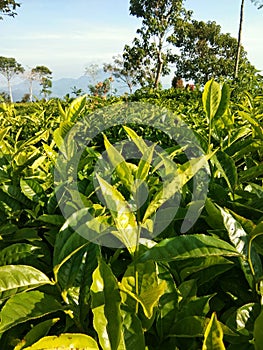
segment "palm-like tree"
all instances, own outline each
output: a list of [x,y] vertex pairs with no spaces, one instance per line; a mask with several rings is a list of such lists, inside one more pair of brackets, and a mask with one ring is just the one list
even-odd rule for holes
[[[238,40],[237,55],[236,53],[235,68],[234,77],[237,78],[238,76],[239,64],[241,49],[241,41],[243,25],[244,13],[244,8],[245,0],[241,0],[240,17],[239,25]],[[263,1],[255,0],[250,0],[251,2],[252,3],[260,9],[263,8]]]

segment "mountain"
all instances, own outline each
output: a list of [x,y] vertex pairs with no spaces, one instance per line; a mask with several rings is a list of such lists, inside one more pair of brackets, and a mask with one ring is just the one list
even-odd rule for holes
[[[72,97],[72,90],[75,86],[77,90],[78,89],[82,89],[85,94],[89,92],[88,86],[90,83],[90,79],[86,76],[82,76],[76,79],[72,78],[62,78],[58,80],[52,81],[52,92],[51,97],[56,97],[63,98],[66,94],[70,94]],[[29,84],[26,80],[14,85],[13,84],[12,89],[13,97],[14,101],[20,101],[26,93],[29,93]],[[119,95],[124,93],[128,91],[127,88],[123,87],[119,82],[114,81],[112,85],[113,90],[116,89]],[[34,82],[33,87],[33,95],[37,98],[41,98],[40,92],[41,88],[37,82]],[[106,79],[109,75],[102,71],[97,77],[98,81],[102,81]],[[4,91],[6,92],[8,91],[6,86],[0,86],[0,93]]]

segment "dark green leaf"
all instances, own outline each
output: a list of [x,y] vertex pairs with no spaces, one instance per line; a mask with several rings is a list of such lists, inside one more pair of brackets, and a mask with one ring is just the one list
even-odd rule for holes
[[257,318],[256,318],[254,326],[254,330],[253,335],[254,333],[255,349],[258,350],[262,350],[263,338],[263,331],[262,333],[263,325],[263,311],[261,311],[261,312]]
[[149,260],[160,261],[165,261],[182,260],[192,258],[196,258],[214,256],[237,256],[241,255],[228,243],[221,240],[217,238],[201,234],[197,234],[195,235],[183,235],[169,239],[166,239],[161,242],[142,255],[139,259],[139,261],[145,261]]
[[63,309],[62,305],[54,299],[54,297],[43,293],[39,291],[29,291],[29,292],[18,294],[10,298],[6,303],[2,309],[0,313],[0,317],[1,321],[0,326],[0,333],[5,331],[15,326],[16,325],[30,320],[39,318],[49,314]]
[[32,256],[35,250],[39,249],[39,247],[24,243],[17,243],[9,246],[5,248],[0,251],[0,266],[14,264],[28,257]]

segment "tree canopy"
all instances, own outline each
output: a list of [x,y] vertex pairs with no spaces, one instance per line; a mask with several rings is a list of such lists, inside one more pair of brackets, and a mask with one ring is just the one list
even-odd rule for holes
[[[175,76],[190,80],[203,85],[207,81],[212,77],[217,78],[233,78],[235,69],[235,60],[238,44],[237,40],[228,33],[222,33],[220,25],[213,21],[204,22],[192,19],[192,12],[186,10],[183,6],[184,0],[130,0],[130,14],[142,19],[142,25],[137,31],[137,36],[135,37],[131,46],[125,45],[122,57],[123,59],[123,70],[117,67],[118,73],[122,72],[122,77],[126,75],[130,77],[132,83],[155,88],[159,88],[160,78],[170,73],[172,64],[175,66]],[[249,63],[245,49],[241,46],[240,51],[240,64],[243,72],[256,72],[255,68]],[[251,0],[251,2],[259,4],[257,0]]]
[[48,67],[41,65],[43,66],[36,66],[36,67],[32,69],[32,73],[37,77],[37,80],[39,80],[40,84],[42,86],[41,95],[42,93],[45,99],[46,99],[48,95],[52,94],[51,93],[52,83],[52,72]]
[[24,69],[21,64],[17,62],[15,58],[12,58],[0,56],[0,74],[1,74],[6,78],[8,86],[9,91],[10,101],[13,102],[12,94],[11,81],[14,76],[20,74],[24,72]]
[[135,76],[135,80],[142,85],[146,84],[157,88],[161,77],[169,74],[170,70],[169,63],[173,62],[173,54],[169,42],[177,26],[183,26],[184,22],[190,17],[191,12],[185,10],[183,6],[183,0],[130,0],[130,14],[142,19],[142,26],[137,31],[138,37],[135,38],[132,46],[126,45],[124,49],[124,64],[129,71],[133,66],[133,69],[138,72]]
[[[221,27],[213,21],[214,22],[209,21],[206,23],[202,21],[192,20],[183,29],[178,31],[175,44],[180,50],[180,54],[175,59],[176,64],[175,75],[185,78],[187,80],[192,80],[196,83],[203,84],[213,77],[218,79],[223,78],[232,78],[234,75],[234,59],[236,52],[237,44],[237,40],[227,33],[228,34],[221,33]],[[250,69],[251,65],[247,59],[247,55],[242,46],[240,57],[240,62],[245,70]]]
[[14,0],[0,0],[0,19],[3,19],[2,15],[6,15],[14,17],[17,13],[16,12],[16,8],[20,6],[20,3],[18,3]]

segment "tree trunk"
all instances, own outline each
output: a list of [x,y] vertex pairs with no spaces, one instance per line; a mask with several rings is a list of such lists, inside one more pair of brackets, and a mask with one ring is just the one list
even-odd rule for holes
[[10,102],[13,103],[12,89],[10,79],[7,79],[8,88],[9,92]]
[[160,58],[158,61],[158,64],[157,69],[154,85],[154,89],[157,89],[158,87],[161,76],[162,71],[163,67],[163,62]]
[[242,30],[243,26],[244,12],[244,6],[245,0],[241,0],[240,18],[239,25],[238,42],[237,52],[236,55],[235,66],[234,77],[237,78],[238,76],[239,65],[241,49],[241,44]]
[[29,97],[31,103],[33,100],[33,81],[31,78],[30,83],[30,89],[29,87],[30,93],[30,99]]
[[163,69],[163,64],[164,64],[162,56],[163,44],[164,34],[161,34],[159,38],[158,49],[158,54],[157,69],[155,77],[154,85],[154,89],[157,89],[160,81]]

